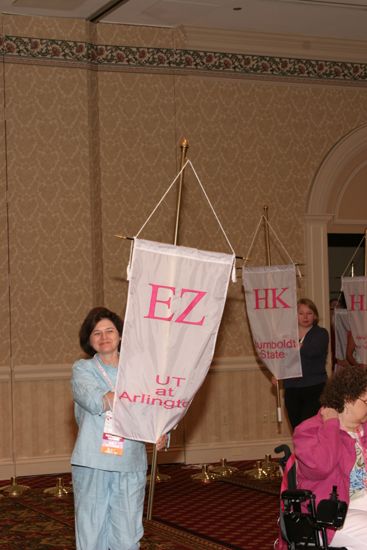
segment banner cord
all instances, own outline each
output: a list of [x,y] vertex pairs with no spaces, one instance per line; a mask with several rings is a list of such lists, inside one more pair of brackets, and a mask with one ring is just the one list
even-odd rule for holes
[[[165,192],[150,214],[137,233],[136,236],[137,238],[141,232],[150,220],[161,204],[175,183],[186,167],[189,164],[211,209],[214,216],[224,236],[227,243],[231,250],[234,257],[233,263],[232,274],[232,281],[236,283],[236,266],[235,268],[236,255],[234,250],[220,221],[210,200],[198,175],[193,165],[190,160],[186,160],[186,161]],[[131,260],[131,253],[130,258]]]
[[165,198],[187,165],[187,164],[191,161],[187,160],[173,180],[161,198],[147,218],[135,236],[136,237],[138,237],[141,232],[150,220]]
[[363,236],[355,251],[352,256],[345,269],[341,276],[342,279],[344,277],[346,272],[352,263],[362,244],[365,239],[365,235],[363,235]]
[[302,275],[298,265],[296,265],[292,258],[283,244],[274,229],[271,225],[267,218],[263,215],[262,215],[259,222],[255,232],[248,252],[244,263],[244,267],[245,267],[247,262],[250,257],[251,252],[254,245],[255,240],[259,231],[262,221],[265,221],[269,228],[272,232],[277,241],[289,259],[291,263],[296,266],[297,271],[298,275],[302,280]]
[[231,250],[234,256],[235,256],[235,252],[229,240],[223,227],[207,194],[202,184],[198,175],[191,162],[192,161],[188,161],[195,175],[198,182],[207,201],[219,226]]
[[190,165],[193,172],[209,205],[218,224],[232,252],[235,256],[235,252],[218,217],[211,202],[197,173],[195,169],[190,160],[186,160],[183,166],[169,186],[142,226],[137,233],[136,236],[137,238],[141,232],[154,214],[165,198],[187,165]]
[[251,252],[258,234],[264,216],[262,215],[260,218],[259,222],[255,231],[253,237],[250,247],[247,254],[246,254],[244,263],[244,267],[246,267],[246,265],[249,260]]

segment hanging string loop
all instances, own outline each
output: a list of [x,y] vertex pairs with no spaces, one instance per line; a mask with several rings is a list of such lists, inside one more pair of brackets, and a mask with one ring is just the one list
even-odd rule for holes
[[[190,166],[201,189],[207,201],[227,243],[234,257],[232,271],[232,282],[236,282],[237,279],[236,274],[236,265],[235,267],[236,256],[235,252],[221,222],[220,221],[200,179],[191,161],[188,159],[184,164],[173,180],[170,184],[165,192],[145,221],[137,233],[135,237],[137,238],[142,231],[148,223],[152,217],[164,200],[172,188],[187,166]],[[130,259],[128,267],[128,273],[131,259],[132,251],[130,253]]]
[[260,219],[256,229],[248,252],[246,255],[244,263],[244,267],[246,267],[247,262],[251,255],[252,249],[256,240],[258,234],[262,223],[264,222],[268,227],[270,229],[276,240],[292,264],[296,266],[297,272],[299,277],[302,278],[302,275],[298,265],[294,262],[292,258],[283,244],[272,226],[266,216],[262,215]]

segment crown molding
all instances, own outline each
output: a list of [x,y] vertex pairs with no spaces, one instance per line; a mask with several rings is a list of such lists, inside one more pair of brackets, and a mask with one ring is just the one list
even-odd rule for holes
[[199,27],[180,27],[180,32],[184,34],[186,41],[185,47],[189,49],[206,50],[211,50],[223,52],[242,53],[260,55],[294,57],[339,61],[353,61],[366,63],[367,41],[358,41],[342,39],[335,39],[302,35],[229,31],[218,29],[211,29]]

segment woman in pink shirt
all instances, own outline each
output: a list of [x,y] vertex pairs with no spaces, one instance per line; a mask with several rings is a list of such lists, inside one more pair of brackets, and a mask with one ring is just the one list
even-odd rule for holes
[[322,406],[317,415],[306,420],[296,427],[293,438],[297,465],[297,484],[299,488],[311,490],[316,496],[316,503],[328,497],[336,484],[340,500],[348,502],[348,510],[344,526],[338,531],[328,529],[328,539],[336,546],[344,546],[351,550],[367,550],[367,475],[366,471],[367,459],[367,369],[351,365],[337,371],[328,382],[321,397]]

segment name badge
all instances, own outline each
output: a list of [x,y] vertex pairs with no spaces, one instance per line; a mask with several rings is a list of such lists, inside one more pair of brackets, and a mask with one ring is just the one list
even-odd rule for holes
[[119,456],[122,456],[123,452],[123,446],[124,438],[118,435],[111,433],[112,423],[112,412],[108,411],[106,414],[104,429],[100,451],[106,454],[111,454]]

